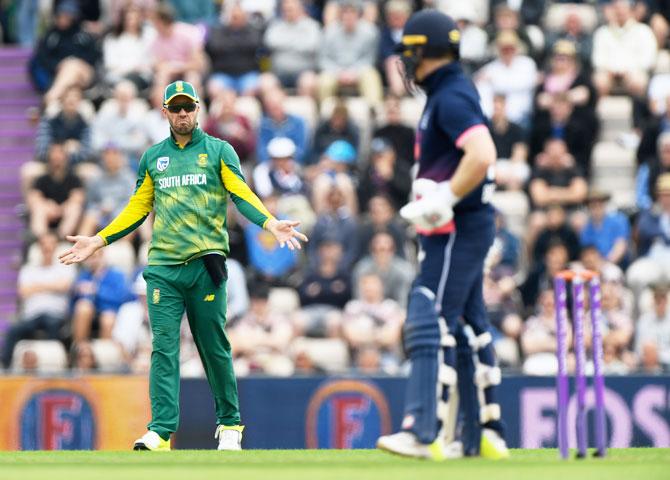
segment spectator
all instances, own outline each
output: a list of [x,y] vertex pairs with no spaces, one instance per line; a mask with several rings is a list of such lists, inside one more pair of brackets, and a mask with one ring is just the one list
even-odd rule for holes
[[648,100],[648,107],[652,115],[660,117],[667,113],[667,104],[670,99],[670,72],[664,73],[658,73],[654,74],[650,81],[647,94]]
[[596,140],[597,130],[594,120],[584,120],[584,117],[575,114],[573,106],[569,100],[567,93],[554,95],[549,110],[546,114],[538,114],[531,131],[530,146],[530,158],[536,161],[541,153],[548,139],[559,139],[565,142],[567,150],[574,158],[576,164],[585,175],[589,176],[591,169],[590,163],[592,150]]
[[591,63],[593,40],[592,36],[589,32],[585,31],[580,15],[575,11],[568,11],[565,17],[564,23],[559,31],[555,32],[549,32],[546,43],[547,51],[552,51],[556,53],[559,43],[565,41],[569,42],[575,47],[577,56],[581,64],[588,69]]
[[118,20],[109,34],[104,37],[102,45],[105,74],[105,78],[108,83],[114,85],[124,79],[132,81],[140,91],[145,89],[151,84],[151,70],[150,65],[147,61],[150,51],[151,35],[147,29],[143,27],[144,17],[142,10],[136,5],[128,4],[121,10]]
[[[554,298],[553,287],[547,286],[541,293],[538,307],[535,314],[529,318],[525,323],[521,337],[521,347],[524,358],[523,373],[533,375],[551,375],[556,373],[558,367],[556,357],[557,342]],[[568,338],[567,345],[570,345],[571,328],[568,323]],[[568,362],[574,363],[572,355]]]
[[148,373],[149,359],[144,355],[151,352],[151,333],[147,305],[147,286],[141,271],[136,277],[132,286],[132,293],[136,299],[127,302],[120,306],[116,320],[113,325],[111,337],[120,347],[125,362],[133,373]]
[[670,173],[666,173],[659,176],[656,185],[657,201],[654,208],[640,213],[636,227],[637,233],[638,259],[627,269],[627,281],[634,292],[638,293],[645,287],[652,284],[670,281]]
[[404,164],[408,170],[414,163],[414,154],[415,136],[414,129],[404,124],[402,119],[401,110],[400,98],[392,95],[386,97],[384,104],[384,120],[379,128],[374,131],[373,138],[384,138],[392,144],[397,155],[398,162]]
[[400,362],[399,346],[401,342],[401,331],[404,318],[404,310],[398,303],[391,299],[385,297],[382,279],[377,274],[365,274],[358,279],[358,296],[346,304],[342,322],[342,329],[343,337],[347,342],[353,357],[357,358],[361,352],[369,348],[373,348],[381,353],[381,369],[387,373],[397,373]]
[[637,152],[637,161],[638,165],[642,165],[646,162],[648,163],[658,156],[658,140],[662,133],[670,131],[670,95],[665,101],[666,110],[659,116],[653,118],[643,130],[642,135]]
[[520,126],[508,120],[506,110],[506,99],[504,95],[496,94],[493,100],[493,112],[491,120],[491,135],[495,145],[498,158],[496,164],[496,185],[504,190],[519,190],[524,186],[530,175],[530,169],[527,162],[528,148],[525,142],[524,133]]
[[227,307],[226,318],[229,323],[233,323],[248,311],[249,307],[249,293],[247,287],[245,273],[241,264],[236,260],[232,258],[226,258],[226,266],[228,275],[227,288]]
[[519,314],[522,310],[520,297],[515,288],[514,280],[507,274],[502,273],[504,269],[498,269],[498,272],[485,273],[483,291],[487,314],[493,327],[492,331],[494,346],[498,360],[505,366],[518,366],[520,359],[519,344],[523,326],[523,322]]
[[[351,176],[355,174],[355,170],[357,159],[357,153],[355,147],[345,140],[336,140],[328,146],[323,154],[318,160],[318,163],[308,166],[305,170],[305,175],[308,181],[317,182],[319,177],[328,176],[339,176],[337,175]],[[312,189],[316,192],[316,187]]]
[[82,91],[76,87],[70,87],[64,93],[61,100],[62,110],[53,117],[45,117],[40,121],[35,142],[36,157],[42,161],[46,159],[50,146],[54,143],[62,143],[71,164],[77,164],[89,160],[91,155],[91,134],[89,125],[79,111],[79,107],[82,100]]
[[304,165],[306,161],[309,139],[307,126],[304,120],[297,116],[286,113],[284,106],[284,101],[286,97],[284,91],[280,89],[276,89],[264,95],[263,100],[264,113],[259,126],[257,146],[257,158],[259,163],[267,161],[269,158],[267,150],[268,145],[271,140],[276,137],[286,137],[291,139],[296,146],[296,150],[295,159],[299,164]]
[[45,34],[39,42],[30,63],[30,73],[37,90],[44,93],[44,101],[46,106],[59,100],[70,87],[87,88],[94,77],[94,70],[99,54],[94,37],[90,34],[82,30],[79,20],[80,10],[76,2],[69,0],[60,3],[55,12],[54,24]]
[[234,2],[229,6],[223,7],[219,23],[210,29],[206,43],[205,48],[211,67],[211,71],[208,83],[208,92],[211,98],[215,96],[215,92],[224,89],[230,89],[241,95],[255,95],[259,84],[260,72],[258,62],[258,53],[262,43],[262,31],[250,23],[246,13],[238,2]]
[[644,97],[647,84],[649,71],[654,67],[657,51],[657,43],[653,33],[649,26],[636,20],[633,15],[630,0],[613,0],[609,23],[598,28],[594,33],[592,62],[595,70],[593,81],[600,96],[607,96],[615,86],[624,89],[626,93],[636,97]]
[[[307,250],[311,266],[316,267],[321,260],[320,246],[323,241],[335,241],[342,246],[343,252],[339,257],[340,263],[339,268],[344,271],[348,271],[358,256],[357,246],[354,241],[358,227],[357,221],[351,209],[346,200],[344,187],[335,182],[328,184],[324,208],[320,211],[315,203],[317,215],[317,220],[311,235]],[[314,190],[318,192],[316,184]]]
[[268,151],[270,158],[269,162],[262,163],[257,165],[254,170],[253,175],[255,190],[262,198],[273,193],[279,196],[288,195],[306,195],[306,186],[303,180],[299,167],[296,163],[294,158],[296,147],[291,139],[283,137],[276,137],[269,142],[268,147]]
[[282,0],[281,5],[281,17],[271,21],[264,35],[264,44],[270,52],[271,70],[278,78],[284,88],[297,88],[298,94],[312,96],[316,88],[316,79],[317,61],[321,39],[321,32],[319,24],[313,19],[306,15],[303,0]]
[[[509,31],[515,33],[518,40],[518,47],[527,55],[537,60],[541,52],[540,47],[541,42],[536,44],[533,40],[530,27],[525,26],[519,12],[507,4],[509,2],[493,0],[498,4],[493,7],[493,23],[487,27],[490,44],[494,43],[501,32]],[[521,3],[528,3],[527,1]]]
[[406,226],[400,222],[397,216],[391,200],[388,196],[382,195],[372,196],[367,205],[367,215],[360,227],[358,233],[358,249],[359,255],[367,255],[369,252],[369,246],[374,235],[380,232],[385,232],[391,235],[394,241],[396,255],[403,259],[406,258],[405,250],[407,241]]
[[474,71],[482,66],[488,58],[488,36],[485,30],[480,27],[480,23],[477,18],[476,8],[470,2],[449,2],[456,10],[451,17],[456,21],[457,26],[461,33],[461,37],[459,49],[460,58],[460,62],[464,65],[468,72]]
[[108,267],[102,251],[97,251],[86,261],[75,282],[73,299],[72,338],[75,345],[90,339],[93,325],[97,323],[99,338],[108,339],[112,338],[112,333],[118,311],[121,305],[132,298],[129,291],[124,274],[112,267]]
[[[635,350],[643,362],[643,366],[649,368],[649,365],[659,364],[666,370],[670,368],[670,318],[668,306],[668,289],[666,285],[662,284],[658,284],[653,287],[653,297],[654,303],[652,311],[643,314],[638,320],[636,327],[636,333]],[[655,361],[649,361],[650,357],[655,359]]]
[[[271,284],[280,284],[285,281],[282,277],[286,277],[296,268],[298,261],[297,251],[280,247],[271,233],[250,222],[244,226],[244,234],[249,260],[249,267],[258,275],[260,279]],[[274,194],[262,199],[266,207],[275,217],[282,218],[283,216],[277,209],[277,198]]]
[[496,93],[505,95],[507,102],[506,106],[508,119],[526,129],[529,125],[530,115],[532,111],[532,97],[536,84],[538,75],[535,63],[531,58],[519,53],[520,43],[517,35],[513,30],[501,31],[496,38],[497,58],[480,69],[475,75],[475,81],[482,99],[482,104],[486,113],[491,114],[493,102],[493,97]]
[[30,225],[31,233],[36,237],[40,237],[51,229],[57,229],[57,234],[59,238],[74,234],[80,219],[85,198],[81,180],[70,170],[64,144],[53,143],[48,151],[47,168],[47,173],[37,179],[27,194],[27,203],[30,215]]
[[367,171],[359,183],[358,196],[360,205],[366,205],[373,196],[383,195],[392,200],[394,209],[398,210],[408,202],[409,195],[411,188],[411,177],[410,172],[403,163],[398,164],[396,153],[391,143],[382,138],[375,138],[371,143],[370,149],[371,153],[370,163]]
[[288,347],[294,336],[293,327],[285,315],[271,310],[268,300],[269,296],[269,288],[267,284],[256,284],[250,290],[250,310],[245,314],[227,330],[231,341],[235,346],[236,363],[245,362],[251,372],[256,371],[272,375],[287,376],[293,373],[293,363],[288,354]]
[[161,2],[153,13],[151,19],[157,34],[151,45],[150,60],[153,64],[154,74],[154,89],[162,91],[166,85],[177,79],[181,79],[193,84],[196,90],[200,90],[202,76],[205,66],[205,58],[203,48],[203,40],[201,31],[197,26],[175,21],[175,14],[173,8],[168,4]]
[[311,163],[316,163],[330,145],[339,140],[343,140],[349,143],[357,150],[359,145],[359,128],[351,119],[346,105],[343,101],[339,100],[336,104],[330,117],[319,124],[314,134],[311,159]]
[[654,202],[652,194],[654,191],[654,186],[662,174],[666,173],[670,173],[670,131],[659,134],[657,142],[657,156],[648,158],[646,162],[641,165],[638,170],[636,180],[636,203],[639,208],[643,210],[651,208]]
[[2,365],[9,369],[15,345],[21,340],[34,337],[36,333],[43,331],[48,339],[61,339],[61,330],[68,315],[69,292],[74,279],[74,270],[59,263],[56,259],[55,253],[58,243],[57,237],[52,232],[46,232],[38,240],[40,255],[39,261],[36,265],[27,264],[21,267],[18,279],[18,295],[21,307],[17,322],[8,330],[2,355]]
[[384,298],[392,299],[404,307],[407,303],[407,299],[414,274],[414,268],[409,262],[396,255],[396,249],[394,239],[388,232],[378,232],[372,238],[369,248],[369,255],[358,262],[353,269],[353,283],[355,287],[354,296],[360,298],[361,292],[357,290],[362,277],[369,274],[378,275],[382,280],[384,288]]
[[404,27],[412,12],[412,7],[408,0],[388,0],[384,7],[384,12],[385,24],[380,33],[379,54],[379,60],[380,70],[383,72],[391,94],[402,97],[406,92],[405,83],[398,68],[399,57],[395,51],[396,45],[400,43]]
[[491,266],[491,270],[498,270],[508,275],[515,274],[518,270],[521,253],[521,241],[507,228],[506,221],[504,214],[500,211],[496,211],[496,234],[492,248],[496,253],[496,257],[492,259]]
[[565,209],[560,204],[552,204],[547,207],[546,212],[546,226],[539,234],[533,248],[533,254],[532,258],[534,262],[541,262],[550,246],[557,241],[565,245],[569,255],[569,259],[572,261],[577,259],[580,251],[580,241],[576,232],[572,229],[568,223]]
[[527,310],[533,310],[541,293],[553,287],[553,278],[559,272],[567,268],[569,259],[569,252],[565,245],[558,240],[554,240],[547,248],[543,261],[535,265],[523,283],[519,288],[524,306]]
[[374,66],[377,58],[378,34],[376,26],[361,18],[360,6],[354,0],[346,0],[340,3],[339,21],[326,26],[320,52],[320,63],[321,75],[319,81],[319,95],[322,100],[336,94],[340,87],[356,88],[360,94],[372,105],[380,104],[383,96],[381,78]]
[[297,322],[298,330],[303,334],[309,336],[333,336],[339,329],[339,315],[334,313],[332,309],[341,310],[351,298],[351,285],[350,276],[345,269],[341,268],[343,252],[343,245],[336,238],[324,238],[318,246],[318,261],[315,266],[309,269],[298,290],[303,311]]
[[587,202],[589,218],[587,223],[580,235],[580,242],[582,246],[595,245],[602,256],[612,263],[619,265],[625,262],[628,253],[630,237],[630,226],[626,217],[622,213],[615,211],[607,212],[607,203],[610,199],[610,194],[600,191],[592,190],[587,198]]
[[86,202],[86,210],[79,231],[82,235],[93,235],[118,215],[127,203],[128,199],[134,190],[136,177],[132,170],[128,167],[125,155],[115,143],[108,143],[102,153],[103,175],[92,182],[87,189]]
[[249,161],[254,154],[256,143],[256,134],[248,118],[245,116],[236,112],[235,107],[237,97],[234,91],[227,89],[218,93],[217,97],[213,99],[210,108],[209,115],[205,123],[204,130],[208,134],[226,141],[234,148],[243,163]]
[[595,89],[588,75],[584,72],[577,59],[577,48],[575,44],[567,40],[558,40],[553,46],[550,66],[537,90],[535,101],[538,116],[545,115],[550,109],[556,97],[560,95],[571,104],[573,115],[579,119],[583,126],[593,128],[592,125],[596,125],[597,119],[595,108],[597,99]]
[[92,145],[98,151],[111,142],[115,142],[125,155],[130,159],[131,165],[136,166],[148,141],[143,121],[148,109],[146,102],[142,99],[137,98],[137,88],[130,80],[124,80],[116,84],[112,98],[104,102],[99,111],[93,124]]
[[82,374],[90,373],[92,371],[97,370],[98,366],[90,340],[85,340],[72,345],[71,360],[71,367],[73,371]]
[[[604,282],[601,286],[601,330],[603,338],[603,347],[605,351],[610,350],[617,361],[628,369],[634,368],[636,362],[634,356],[629,347],[633,339],[634,327],[632,318],[625,310],[622,298],[618,295],[619,289],[617,285],[610,282]],[[589,336],[587,341],[591,341],[590,329],[588,329]]]
[[587,183],[579,168],[575,164],[574,157],[569,154],[565,141],[560,139],[550,138],[545,142],[544,151],[536,157],[535,166],[529,186],[530,199],[535,208],[540,208],[556,203],[568,209],[579,207],[586,198],[588,191]]

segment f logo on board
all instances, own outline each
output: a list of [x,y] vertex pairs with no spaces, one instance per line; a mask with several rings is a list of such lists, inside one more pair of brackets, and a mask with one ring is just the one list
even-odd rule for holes
[[165,156],[166,157],[159,157],[157,160],[156,166],[158,171],[161,172],[165,171],[167,169],[170,160],[169,157]]

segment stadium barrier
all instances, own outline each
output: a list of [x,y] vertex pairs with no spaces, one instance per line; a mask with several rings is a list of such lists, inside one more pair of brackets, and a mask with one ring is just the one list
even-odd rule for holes
[[[246,426],[244,448],[371,448],[377,436],[397,429],[401,420],[406,379],[393,377],[351,378],[280,378],[252,377],[238,380],[242,414]],[[30,377],[0,377],[0,450],[69,449],[128,449],[134,439],[144,431],[149,415],[147,378],[122,376],[86,376],[66,379],[49,379]],[[608,445],[612,447],[646,446],[670,447],[670,376],[622,376],[606,378],[606,402]],[[553,377],[506,376],[500,393],[503,416],[507,425],[509,445],[513,447],[536,448],[556,446],[556,406],[555,381]],[[201,379],[184,379],[181,386],[181,427],[174,440],[175,448],[214,448],[214,406],[206,381]],[[577,410],[575,396],[569,400],[568,415],[573,426]],[[593,391],[589,389],[586,396],[588,414],[593,415]],[[575,446],[575,429],[569,435],[570,446]]]

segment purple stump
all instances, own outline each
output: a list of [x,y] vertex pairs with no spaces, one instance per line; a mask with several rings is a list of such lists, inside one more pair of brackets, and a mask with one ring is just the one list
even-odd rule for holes
[[558,443],[560,454],[563,459],[567,459],[569,455],[568,438],[568,420],[567,415],[569,396],[569,391],[567,367],[567,355],[568,351],[567,336],[567,301],[566,280],[557,276],[554,280],[555,305],[556,323],[557,349],[558,370],[556,382],[557,396],[557,421]]
[[587,385],[585,371],[586,354],[584,340],[584,284],[581,277],[575,276],[572,282],[572,289],[573,297],[572,302],[573,306],[572,313],[574,332],[575,372],[575,384],[577,399],[576,431],[577,441],[577,458],[585,458],[587,451],[587,433],[586,410],[586,389]]
[[590,281],[590,300],[591,310],[592,332],[594,375],[593,381],[595,394],[595,415],[596,456],[603,457],[606,455],[606,417],[604,401],[605,388],[604,377],[602,369],[603,357],[603,351],[601,325],[601,295],[600,282],[597,276]]

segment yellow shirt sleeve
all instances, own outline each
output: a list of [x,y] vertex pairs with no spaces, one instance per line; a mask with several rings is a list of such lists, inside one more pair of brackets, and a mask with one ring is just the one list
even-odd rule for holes
[[[139,227],[153,209],[154,195],[154,185],[146,167],[139,176],[134,194],[130,198],[128,203],[115,219],[97,234],[104,240],[105,244],[111,243],[121,238]],[[144,167],[144,162],[140,161],[140,168]]]

